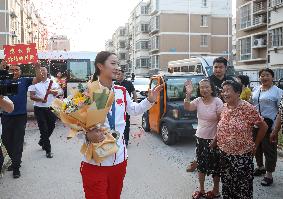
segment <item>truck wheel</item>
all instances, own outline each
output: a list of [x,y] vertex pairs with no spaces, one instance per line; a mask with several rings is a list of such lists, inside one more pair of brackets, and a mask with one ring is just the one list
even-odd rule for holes
[[166,124],[167,123],[162,123],[161,126],[161,134],[163,141],[166,145],[171,145],[175,144],[176,141],[175,136],[172,132],[170,132]]
[[148,115],[147,114],[143,114],[142,119],[142,129],[143,127],[144,131],[149,132],[150,130],[149,122],[148,117]]

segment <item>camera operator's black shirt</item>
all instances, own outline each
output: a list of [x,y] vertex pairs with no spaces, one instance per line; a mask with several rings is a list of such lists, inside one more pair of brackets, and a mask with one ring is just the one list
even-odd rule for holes
[[228,76],[223,76],[225,77],[221,80],[218,78],[217,78],[214,74],[209,77],[209,78],[212,83],[213,83],[216,88],[216,92],[218,97],[222,97],[220,96],[222,88],[222,83],[227,80],[234,80],[233,78]]
[[11,101],[13,102],[14,106],[14,111],[10,113],[3,112],[3,115],[11,115],[9,116],[16,115],[23,115],[27,113],[27,96],[28,88],[31,84],[32,86],[33,78],[30,78],[22,77],[17,80],[18,84],[18,92],[16,95],[12,96],[8,96]]

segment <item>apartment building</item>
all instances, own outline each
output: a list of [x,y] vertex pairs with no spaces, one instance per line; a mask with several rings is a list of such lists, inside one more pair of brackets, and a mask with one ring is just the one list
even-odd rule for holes
[[252,77],[252,80],[258,80],[258,70],[265,67],[271,67],[275,72],[275,80],[283,77],[283,63],[282,59],[283,49],[283,0],[237,0],[237,56],[238,54],[236,69]]
[[128,71],[128,51],[126,47],[126,46],[128,39],[128,24],[126,24],[123,26],[118,27],[112,37],[114,51],[117,55],[119,59],[119,64],[122,69],[126,71]]
[[129,72],[133,72],[140,75],[148,73],[150,68],[150,34],[149,36],[150,28],[150,21],[151,17],[149,14],[149,2],[140,2],[134,9],[131,13],[128,22],[128,27],[129,33],[127,45],[127,48],[129,52],[128,62],[129,66]]
[[37,43],[37,50],[45,50],[47,47],[47,42],[48,38],[47,29],[46,25],[43,23],[41,18],[39,14],[36,10],[33,4],[30,0],[0,0],[0,49],[2,49],[4,44],[32,43]]
[[48,44],[48,50],[55,51],[70,51],[70,40],[66,37],[68,36],[62,35],[56,35],[54,36],[53,36],[49,39]]
[[224,56],[230,60],[232,52],[232,4],[231,0],[168,0],[164,1],[160,0],[150,0],[150,13],[151,17],[150,24],[150,30],[151,48],[150,52],[151,56],[151,68],[159,68],[166,71],[168,62],[188,58],[194,56]]
[[265,67],[267,64],[268,59],[267,52],[267,44],[268,36],[267,38],[268,8],[268,0],[237,0],[237,31],[236,35],[237,39],[237,57],[236,70],[249,71],[255,71],[248,74],[252,75],[253,73],[256,78],[258,69]]
[[269,11],[268,32],[268,66],[275,71],[275,79],[279,79],[283,77],[283,58],[282,60],[283,52],[283,0],[270,0],[269,2],[269,6],[268,11]]

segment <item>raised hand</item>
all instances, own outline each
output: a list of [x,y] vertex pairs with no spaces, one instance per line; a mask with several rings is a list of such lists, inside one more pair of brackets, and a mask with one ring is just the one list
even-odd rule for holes
[[186,93],[188,94],[192,94],[193,90],[193,85],[191,80],[187,80],[184,85],[186,89]]
[[150,90],[149,89],[147,100],[148,98],[148,101],[152,103],[156,101],[157,97],[161,90],[163,90],[163,84],[161,85],[159,85]]

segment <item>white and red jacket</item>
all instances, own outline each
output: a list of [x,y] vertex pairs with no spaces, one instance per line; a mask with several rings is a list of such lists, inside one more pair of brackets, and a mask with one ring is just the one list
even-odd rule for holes
[[[94,160],[88,161],[87,160],[85,156],[83,157],[83,161],[88,163],[91,164],[101,166],[111,166],[119,164],[126,160],[127,160],[128,156],[127,155],[127,151],[124,139],[124,131],[126,124],[125,120],[126,118],[126,112],[130,115],[139,115],[151,108],[152,104],[146,99],[145,99],[139,103],[133,102],[125,87],[117,85],[113,85],[113,89],[115,94],[115,130],[117,130],[120,134],[119,140],[117,142],[119,148],[118,152],[114,155],[109,157],[99,164],[97,164]],[[109,125],[108,119],[106,117],[105,126],[110,128]]]

